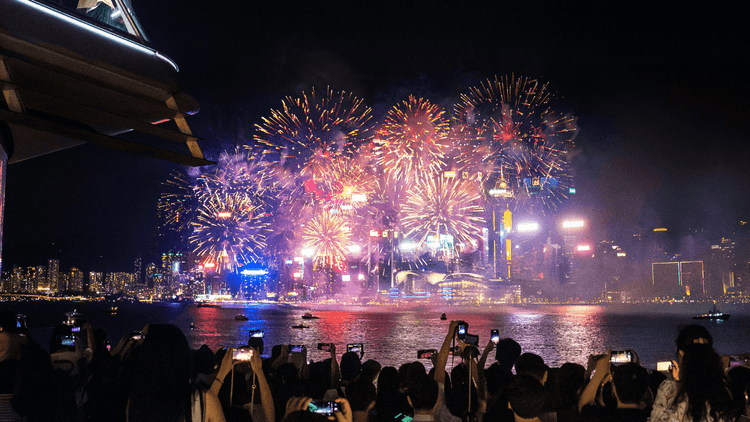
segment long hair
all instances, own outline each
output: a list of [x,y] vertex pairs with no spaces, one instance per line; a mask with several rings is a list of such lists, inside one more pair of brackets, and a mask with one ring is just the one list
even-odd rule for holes
[[143,343],[138,347],[132,388],[129,395],[128,416],[129,422],[154,421],[176,422],[183,418],[190,421],[192,392],[190,382],[190,348],[184,335],[176,326],[168,324],[150,324]]
[[674,401],[675,405],[683,400],[687,400],[688,406],[687,411],[694,421],[699,421],[710,412],[710,416],[717,420],[729,417],[732,409],[732,398],[728,388],[727,380],[724,374],[719,354],[712,347],[712,338],[706,329],[701,326],[691,325],[682,330],[676,342],[679,350],[684,353],[680,367],[679,377],[680,379],[678,391]]

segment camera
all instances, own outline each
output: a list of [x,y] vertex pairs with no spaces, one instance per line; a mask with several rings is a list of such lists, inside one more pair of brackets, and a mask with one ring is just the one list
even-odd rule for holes
[[333,401],[312,400],[309,404],[307,410],[311,412],[316,413],[328,415],[333,415],[335,411],[340,411],[339,404]]
[[320,350],[327,352],[330,352],[332,344],[333,343],[318,343],[317,345],[317,349]]
[[347,352],[362,353],[363,353],[364,349],[363,344],[361,343],[354,343],[352,344],[348,344],[347,347]]
[[611,351],[610,363],[626,363],[633,362],[634,357],[632,351]]
[[491,341],[496,344],[499,343],[500,338],[499,334],[499,330],[495,329],[492,329],[491,332]]
[[470,334],[467,333],[464,338],[464,342],[470,345],[477,346],[478,346],[479,341],[479,337],[478,335]]
[[462,341],[465,340],[468,328],[468,323],[467,323],[463,321],[459,321],[458,323],[457,330],[457,338]]
[[63,335],[65,336],[60,336],[60,345],[63,346],[71,347],[75,347],[75,336],[71,335]]
[[252,358],[254,350],[251,348],[236,348],[238,349],[233,349],[233,354],[232,356],[233,360],[238,361],[248,361]]
[[305,349],[306,347],[303,345],[291,345],[291,343],[288,347],[289,352],[294,353],[302,353]]
[[437,355],[438,352],[437,349],[424,349],[422,350],[418,350],[417,354],[417,358],[420,359],[428,359],[432,357],[433,355]]
[[264,331],[259,329],[257,330],[252,330],[248,333],[250,333],[250,337],[255,338],[263,338],[264,336]]
[[71,331],[74,333],[80,332],[81,331],[81,327],[79,326],[75,326],[71,328]]

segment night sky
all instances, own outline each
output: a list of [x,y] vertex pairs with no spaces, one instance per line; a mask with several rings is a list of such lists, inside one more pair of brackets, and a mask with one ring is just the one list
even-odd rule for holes
[[[179,64],[182,88],[201,103],[201,112],[188,120],[208,158],[252,138],[253,126],[287,95],[295,96],[313,86],[354,92],[380,116],[411,93],[451,108],[461,93],[491,77],[514,74],[538,79],[559,95],[555,110],[577,115],[579,131],[574,161],[579,195],[567,207],[586,213],[600,238],[630,235],[634,227],[668,226],[673,237],[704,236],[711,242],[748,214],[750,99],[748,38],[739,11],[714,2],[696,6],[625,2],[578,3],[541,1],[430,1],[262,1],[132,0],[143,26],[154,46]],[[130,270],[136,254],[148,258],[157,252],[156,206],[162,183],[179,166],[89,144],[9,166],[3,246],[3,270],[13,265],[44,265],[49,257],[60,258],[63,270],[75,265],[85,270]]]

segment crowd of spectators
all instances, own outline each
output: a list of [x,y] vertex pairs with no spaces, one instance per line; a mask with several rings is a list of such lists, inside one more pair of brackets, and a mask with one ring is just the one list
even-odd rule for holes
[[[287,345],[275,345],[265,359],[263,338],[250,337],[247,346],[191,350],[184,334],[173,324],[151,324],[122,338],[116,346],[111,348],[103,330],[94,328],[79,314],[70,315],[67,321],[54,329],[48,350],[32,339],[22,320],[11,312],[0,312],[0,421],[163,421],[186,422],[243,421],[266,422],[414,422],[623,421],[737,421],[747,419],[750,367],[734,365],[715,351],[712,337],[706,328],[695,324],[683,328],[676,340],[676,353],[667,370],[648,370],[641,366],[635,351],[617,352],[590,355],[586,367],[572,362],[553,369],[538,355],[524,351],[514,339],[493,339],[483,349],[465,342],[458,329],[462,322],[451,320],[441,348],[423,353],[425,358],[395,368],[364,359],[362,351],[348,351],[339,356],[334,343],[325,345],[331,357],[319,362],[308,361],[306,348],[298,350]],[[486,362],[494,351],[493,362]]]

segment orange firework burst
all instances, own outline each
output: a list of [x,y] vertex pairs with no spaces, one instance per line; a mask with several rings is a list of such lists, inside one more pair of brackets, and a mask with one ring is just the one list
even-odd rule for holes
[[403,217],[401,221],[402,226],[406,232],[406,237],[412,238],[423,244],[429,236],[452,235],[457,242],[474,243],[477,234],[481,232],[484,222],[480,186],[474,181],[440,175],[423,181],[409,190],[406,202],[402,208]]
[[301,236],[303,248],[308,248],[314,250],[314,260],[317,262],[337,262],[345,259],[347,253],[350,240],[350,230],[345,220],[338,215],[326,212],[322,212],[315,215],[302,226]]
[[262,124],[256,125],[255,140],[281,154],[280,161],[288,168],[315,179],[326,177],[326,170],[331,161],[340,156],[353,156],[359,146],[369,141],[372,136],[372,129],[369,123],[371,116],[371,109],[363,105],[363,101],[344,91],[335,92],[328,88],[321,96],[313,89],[310,95],[303,93],[301,98],[286,97],[280,110],[271,110],[271,116],[262,119]]
[[375,152],[378,162],[390,176],[392,180],[401,180],[405,185],[428,178],[439,172],[444,164],[443,157],[450,145],[447,138],[449,131],[449,122],[444,111],[440,106],[432,104],[427,100],[410,96],[408,100],[396,106],[387,113],[384,123],[378,131],[375,140]]

